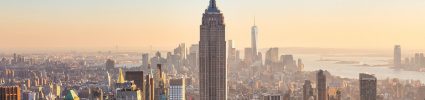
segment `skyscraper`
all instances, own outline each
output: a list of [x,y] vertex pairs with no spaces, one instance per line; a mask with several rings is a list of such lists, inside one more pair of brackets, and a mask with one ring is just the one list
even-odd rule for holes
[[255,23],[255,17],[254,20],[254,26],[252,26],[251,31],[251,42],[252,54],[251,54],[253,58],[254,61],[258,60],[257,59],[257,47],[258,35],[258,31],[257,27]]
[[146,78],[145,88],[145,92],[144,90],[145,94],[145,100],[154,100],[154,92],[155,94],[154,87],[155,83],[154,85],[154,79],[153,79],[151,74],[147,74],[145,80]]
[[155,92],[152,93],[154,93],[154,97],[155,99],[153,100],[165,100],[167,99],[166,92],[167,90],[166,85],[165,81],[166,82],[165,74],[162,69],[161,64],[159,64],[158,63],[157,68],[154,79],[155,82],[153,83],[157,83],[154,86]]
[[244,51],[244,59],[246,63],[251,64],[254,60],[255,57],[252,56],[252,52],[253,52],[252,48],[245,48]]
[[287,67],[295,67],[294,59],[292,58],[294,58],[293,55],[282,55],[281,58],[283,65]]
[[144,88],[143,89],[144,79],[144,75],[143,71],[126,71],[125,74],[125,80],[134,81],[135,84],[137,88],[143,90]]
[[313,94],[314,92],[313,87],[312,89],[312,85],[310,81],[311,80],[305,80],[305,82],[303,86],[303,100],[309,100],[309,98],[310,98],[315,95]]
[[186,90],[185,85],[185,79],[183,78],[179,78],[177,79],[170,79],[169,82],[170,86],[169,93],[169,100],[184,100],[186,99],[185,94],[186,96],[185,88]]
[[361,73],[359,74],[360,88],[360,100],[376,100],[377,92],[377,80],[375,76],[367,74]]
[[217,7],[215,0],[210,0],[209,7],[205,11],[202,18],[202,25],[200,25],[199,58],[200,64],[199,62],[200,96],[201,100],[227,100],[227,83],[226,52],[225,29],[224,19],[223,15]]
[[278,53],[279,49],[277,48],[271,48],[266,52],[265,57],[265,65],[270,65],[274,63],[277,63],[279,59],[278,57]]
[[147,67],[149,63],[149,54],[148,53],[144,53],[143,55],[142,53],[142,68],[147,68]]
[[401,50],[400,45],[395,45],[394,50],[394,67],[401,67]]
[[227,64],[229,68],[232,67],[233,63],[234,64],[236,60],[236,47],[235,49],[233,40],[228,40],[227,44],[228,42],[228,49],[227,47],[228,51],[228,54],[227,52],[228,56],[227,61],[228,64]]
[[316,87],[318,91],[317,97],[319,98],[316,100],[327,100],[327,91],[326,76],[325,77],[324,72],[323,70],[319,70],[317,74],[317,87]]
[[[120,100],[142,100],[142,94],[141,90],[137,89],[133,81],[127,81],[123,84],[125,84],[124,87],[120,88],[118,88],[114,91],[116,91],[115,98],[113,99]],[[94,99],[89,99],[92,100],[96,100]],[[149,100],[148,98],[147,100]]]
[[19,86],[0,86],[0,100],[21,100],[21,90]]

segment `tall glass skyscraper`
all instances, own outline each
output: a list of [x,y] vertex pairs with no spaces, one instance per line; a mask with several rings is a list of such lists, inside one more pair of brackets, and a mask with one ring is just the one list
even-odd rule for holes
[[317,94],[317,98],[318,96],[317,100],[328,100],[327,95],[328,97],[327,90],[327,86],[326,77],[323,70],[319,70],[316,77],[317,77],[317,82],[316,86],[317,85],[316,87],[318,92]]
[[227,100],[227,83],[226,52],[225,29],[224,19],[223,15],[217,7],[215,0],[210,0],[209,7],[205,11],[203,15],[202,21],[202,25],[200,25],[200,30],[199,53],[199,75],[200,83],[199,81],[200,87],[200,100]]
[[252,60],[256,61],[258,57],[257,56],[258,51],[257,50],[258,33],[258,29],[255,23],[255,17],[254,19],[254,26],[252,26],[251,31],[251,40],[252,56]]

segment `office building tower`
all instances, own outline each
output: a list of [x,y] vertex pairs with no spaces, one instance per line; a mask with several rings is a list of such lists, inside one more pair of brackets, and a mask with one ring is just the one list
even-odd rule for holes
[[150,97],[149,95],[150,99],[148,100],[155,100],[155,89],[154,85],[155,87],[154,79],[152,78],[149,79],[150,85],[149,89],[150,93]]
[[199,67],[200,91],[200,100],[227,100],[227,79],[226,56],[226,49],[225,32],[225,28],[224,19],[223,15],[217,7],[215,0],[210,0],[209,7],[205,11],[203,15],[202,21],[202,25],[200,27],[200,37],[199,46],[200,44],[199,51],[200,55],[199,56],[200,63]]
[[415,60],[412,60],[412,61],[416,68],[417,67],[425,67],[425,58],[423,53],[415,53],[415,57],[413,59]]
[[181,45],[180,43],[178,47],[174,49],[174,54],[177,55],[178,55],[179,60],[183,60],[186,59],[186,48],[185,43],[181,43]]
[[155,100],[166,100],[167,98],[166,94],[167,90],[166,85],[165,87],[166,83],[166,77],[164,73],[163,72],[161,64],[159,64],[158,63],[156,72],[155,76],[155,80],[154,80],[156,84],[154,85],[155,91],[154,95]]
[[292,55],[282,55],[281,58],[282,62],[281,60],[283,67],[284,65],[284,70],[289,71],[299,71],[299,69],[296,64],[296,62],[293,57]]
[[189,53],[187,57],[189,64],[190,68],[193,69],[197,69],[197,68],[199,64],[199,56],[198,58],[199,52],[199,45],[197,44],[193,44],[189,49]]
[[319,70],[317,74],[317,85],[316,87],[318,92],[317,97],[318,97],[317,100],[327,100],[327,88],[326,77],[323,70]]
[[122,84],[126,84],[123,86],[125,87],[119,88],[116,89],[116,94],[115,96],[116,100],[142,100],[141,90],[140,92],[140,90],[136,88],[136,86],[133,81],[127,81],[124,83]]
[[21,90],[19,86],[0,86],[0,100],[21,100]]
[[144,53],[143,55],[142,53],[142,68],[147,68],[149,63],[149,54],[148,53]]
[[125,74],[125,80],[132,81],[134,81],[134,85],[135,84],[137,89],[139,89],[143,90],[144,79],[144,75],[143,71],[126,71]]
[[227,52],[228,55],[227,60],[228,58],[227,64],[228,62],[228,67],[232,67],[230,66],[233,65],[236,61],[236,47],[235,49],[233,40],[228,40],[228,52],[227,50],[228,54]]
[[360,88],[360,100],[376,100],[377,92],[377,78],[373,75],[361,73],[359,74]]
[[258,35],[258,29],[255,23],[255,17],[254,19],[254,24],[251,29],[251,45],[252,51],[251,55],[254,59],[252,60],[256,61],[258,57],[257,56],[257,51],[258,53],[257,49]]
[[394,67],[401,67],[401,49],[400,45],[396,45],[394,48]]
[[[150,65],[165,64],[167,61],[168,60],[162,57],[160,52],[158,52],[160,51],[156,52],[155,56],[150,59]],[[150,69],[149,63],[148,65],[148,69]]]
[[298,67],[298,71],[302,71],[304,69],[304,65],[302,61],[302,59],[298,59],[297,65]]
[[254,58],[252,55],[253,49],[251,48],[245,48],[244,51],[245,52],[244,55],[244,59],[246,63],[251,64],[253,62],[253,58]]
[[314,91],[310,80],[305,80],[303,87],[303,100],[308,100],[313,97],[314,99]]
[[148,74],[147,76],[146,74],[146,79],[145,83],[146,81],[145,88],[145,92],[144,90],[145,94],[145,100],[154,100],[154,95],[155,93],[154,88],[155,84],[154,83],[154,78],[153,80],[152,75]]
[[116,99],[117,100],[142,100],[141,91],[139,90],[132,90],[122,89],[118,89],[115,97]]
[[293,60],[293,55],[282,55],[281,58],[282,62],[284,66],[291,66],[291,67],[295,66],[294,59]]
[[277,63],[279,61],[278,54],[278,50],[280,49],[276,48],[271,48],[268,50],[267,51],[265,55],[265,65],[270,65],[274,63]]
[[189,53],[197,53],[195,54],[199,53],[199,45],[197,44],[192,44],[190,48],[189,49]]
[[185,94],[186,96],[185,88],[186,90],[185,85],[185,80],[184,78],[180,78],[178,79],[170,79],[169,82],[170,87],[169,88],[169,100],[186,100]]
[[145,80],[146,78],[145,82],[145,86],[144,89],[145,87],[144,91],[145,95],[145,100],[151,100],[150,95],[151,94],[150,87],[151,87],[150,82],[151,84],[150,80],[150,76],[151,75],[147,74]]

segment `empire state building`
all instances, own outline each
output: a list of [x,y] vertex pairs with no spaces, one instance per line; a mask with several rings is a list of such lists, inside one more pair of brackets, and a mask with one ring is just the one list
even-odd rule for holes
[[200,30],[199,53],[199,76],[200,82],[199,80],[200,90],[200,100],[227,100],[227,83],[226,52],[225,29],[224,19],[223,15],[217,7],[215,0],[210,0],[210,4],[203,14],[202,21],[202,25],[200,25]]

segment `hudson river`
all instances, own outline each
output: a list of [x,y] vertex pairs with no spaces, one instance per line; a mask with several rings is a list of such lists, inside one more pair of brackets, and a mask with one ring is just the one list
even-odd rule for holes
[[[305,66],[304,70],[307,71],[313,71],[321,69],[329,71],[332,75],[339,76],[345,78],[349,78],[358,79],[359,75],[359,73],[364,73],[375,74],[379,81],[388,78],[398,78],[404,80],[420,80],[423,84],[425,81],[425,72],[407,71],[401,70],[397,70],[390,68],[387,64],[389,63],[387,61],[392,59],[393,58],[385,57],[327,57],[322,59],[348,61],[357,61],[360,63],[358,64],[337,64],[335,63],[339,61],[318,61],[322,58],[318,55],[294,55],[294,58],[301,58],[303,61]],[[373,67],[365,66],[358,66],[362,64],[377,65],[386,65],[386,66]]]

